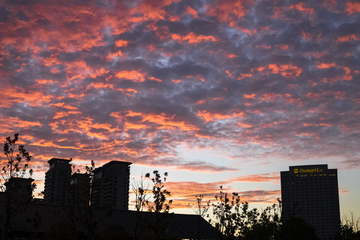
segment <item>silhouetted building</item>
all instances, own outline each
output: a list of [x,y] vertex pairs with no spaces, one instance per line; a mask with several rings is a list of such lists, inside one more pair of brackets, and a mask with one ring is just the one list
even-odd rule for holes
[[95,177],[94,182],[92,200],[93,198],[93,205],[99,207],[110,207],[117,210],[128,210],[129,192],[129,186],[130,168],[131,162],[112,161],[94,170]]
[[[88,231],[82,219],[75,219],[75,223],[69,218],[67,213],[62,206],[45,204],[30,204],[17,214],[12,220],[15,224],[10,228],[12,239],[85,239],[85,235]],[[92,238],[99,239],[134,239],[136,225],[138,225],[137,235],[137,239],[157,239],[153,228],[157,225],[155,212],[143,212],[114,210],[109,216],[107,210],[98,209],[94,209],[93,213],[92,220],[97,223]],[[199,215],[191,214],[170,214],[166,217],[162,212],[160,215],[163,220],[164,228],[161,235],[161,239],[191,239],[198,239],[199,234],[201,239],[214,240],[222,239],[216,229],[209,223]],[[38,214],[40,220],[35,228],[34,221],[28,221]],[[76,238],[72,233],[72,227],[75,227],[82,238]],[[0,202],[0,212],[4,207],[4,202]],[[139,224],[137,219],[141,219],[141,224]],[[0,233],[3,226],[0,223]]]
[[29,178],[11,177],[8,182],[5,183],[6,188],[5,193],[5,198],[8,191],[11,191],[10,196],[10,201],[15,202],[28,202],[32,200],[32,181],[33,183],[34,179]]
[[78,206],[85,206],[89,205],[90,197],[90,178],[88,174],[80,173],[74,173],[71,177],[70,183],[69,202]]
[[339,231],[340,221],[339,198],[338,188],[337,169],[328,169],[328,165],[306,165],[302,166],[290,166],[288,171],[281,172],[281,180],[282,210],[283,218],[287,219],[291,214],[302,218],[316,228],[317,236],[322,239],[330,239]]
[[48,161],[49,165],[49,169],[46,173],[45,176],[44,203],[64,205],[68,204],[69,185],[70,181],[71,173],[71,164],[70,166],[71,159],[52,158]]

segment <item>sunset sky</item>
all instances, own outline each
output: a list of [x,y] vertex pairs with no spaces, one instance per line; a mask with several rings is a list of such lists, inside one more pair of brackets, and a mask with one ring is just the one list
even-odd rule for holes
[[272,204],[280,195],[280,171],[287,171],[289,165],[322,164],[339,169],[340,205],[342,215],[352,212],[359,218],[360,182],[360,81],[360,3],[342,0],[299,1],[295,0],[133,0],[75,0],[69,1],[15,0],[0,0],[0,139],[18,132],[22,143],[33,156],[32,163],[39,192],[43,190],[43,181],[49,158],[72,158],[75,165],[84,166],[94,160],[97,167],[111,160],[131,161],[131,178],[139,179],[140,174],[156,170],[169,172],[167,188],[172,194],[174,212],[192,212],[187,205],[198,194],[205,194],[206,198],[213,200],[221,184],[228,192],[239,191],[243,200],[251,201],[252,206],[262,207]]

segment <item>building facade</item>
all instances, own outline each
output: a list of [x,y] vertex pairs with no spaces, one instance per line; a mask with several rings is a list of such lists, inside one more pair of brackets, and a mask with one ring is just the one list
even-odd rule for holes
[[90,182],[90,178],[89,174],[83,173],[73,173],[71,177],[70,183],[69,196],[69,202],[70,204],[74,204],[77,206],[84,207],[89,205],[91,198],[90,200],[91,191]]
[[45,177],[44,200],[45,203],[59,205],[67,205],[69,198],[69,186],[71,174],[71,159],[52,158],[48,161],[49,165],[49,170],[46,172]]
[[94,182],[92,195],[93,205],[97,207],[108,207],[117,210],[128,210],[129,194],[129,189],[130,167],[131,163],[127,162],[116,161],[112,161],[94,170]]
[[31,178],[11,177],[8,182],[5,183],[6,189],[4,195],[8,194],[10,195],[7,195],[10,199],[11,202],[30,202],[32,199],[32,195],[34,187],[33,188],[32,182],[35,180]]
[[321,239],[331,239],[339,231],[340,221],[339,196],[338,185],[337,169],[328,169],[328,165],[304,165],[302,166],[290,166],[288,171],[281,172],[281,186],[282,208],[283,219],[286,219],[293,215],[302,218],[316,228],[317,236]]

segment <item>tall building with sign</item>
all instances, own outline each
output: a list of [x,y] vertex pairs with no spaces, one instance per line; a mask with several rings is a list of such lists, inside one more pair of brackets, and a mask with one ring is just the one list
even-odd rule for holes
[[340,215],[337,169],[328,169],[328,165],[304,165],[302,166],[290,166],[288,171],[281,172],[281,193],[283,210],[283,218],[286,219],[293,214],[298,217],[302,218],[316,228],[317,236],[321,239],[332,239],[335,234],[339,231]]

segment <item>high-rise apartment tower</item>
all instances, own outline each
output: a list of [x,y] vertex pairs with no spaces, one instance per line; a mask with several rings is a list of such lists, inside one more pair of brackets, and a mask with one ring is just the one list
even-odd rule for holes
[[118,210],[128,210],[129,192],[129,186],[130,168],[131,162],[112,161],[99,168],[95,169],[94,176],[94,185],[93,189],[92,198],[94,206],[99,207],[109,207]]
[[71,174],[71,164],[70,166],[71,159],[52,158],[48,162],[50,166],[48,171],[46,172],[45,177],[44,201],[46,203],[58,205],[64,205],[68,204],[69,186]]
[[340,219],[339,200],[338,184],[337,169],[328,169],[328,165],[305,165],[301,166],[290,166],[288,171],[281,172],[281,189],[283,212],[283,218],[286,219],[293,214],[298,217],[302,218],[316,228],[317,236],[321,239],[332,239],[339,230]]
[[76,206],[85,207],[89,205],[90,201],[91,189],[90,184],[91,186],[91,182],[90,175],[85,173],[73,173],[71,177],[70,183],[69,196],[69,202],[71,205],[75,204]]

